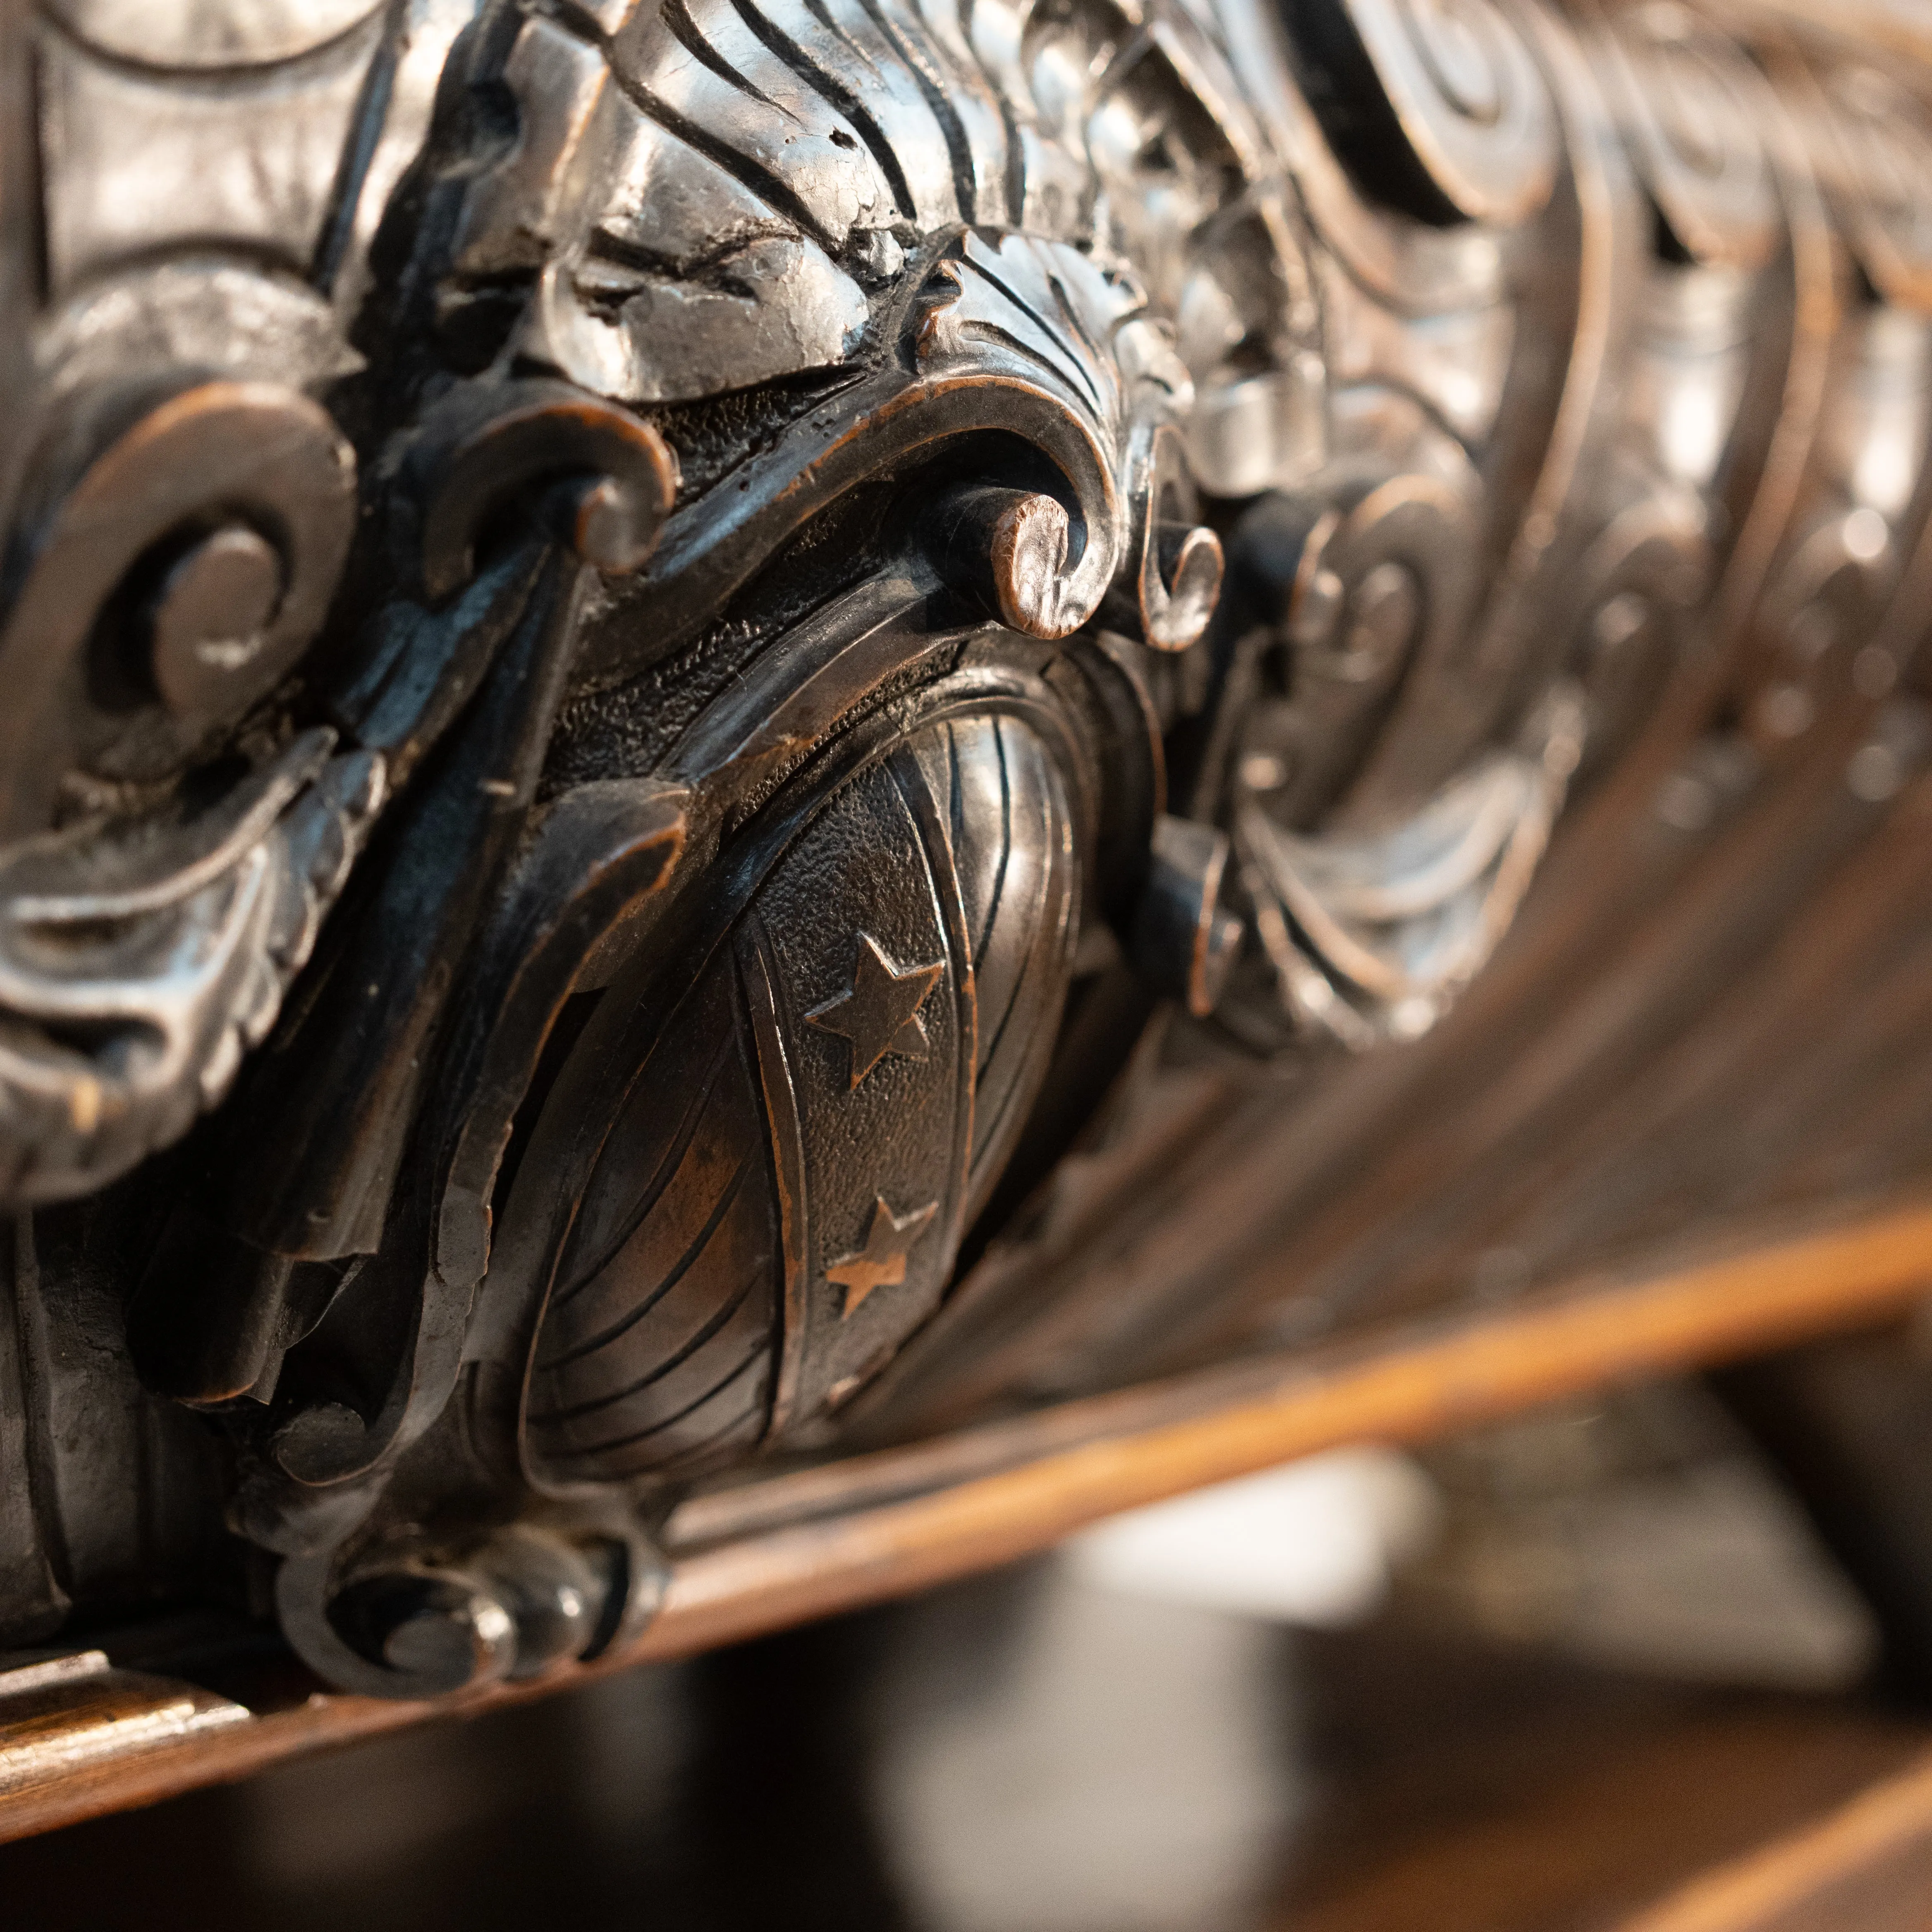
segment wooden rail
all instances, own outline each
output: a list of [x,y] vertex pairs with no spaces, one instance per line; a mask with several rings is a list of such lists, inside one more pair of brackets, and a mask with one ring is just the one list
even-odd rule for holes
[[[674,1577],[664,1611],[623,1654],[433,1706],[313,1694],[237,1712],[178,1742],[155,1742],[152,1726],[127,1726],[124,1751],[106,1738],[65,1752],[42,1683],[30,1718],[45,1774],[17,1778],[0,1798],[0,1841],[246,1774],[289,1757],[446,1715],[469,1715],[652,1660],[668,1659],[927,1586],[1038,1551],[1102,1516],[1344,1443],[1425,1440],[1610,1383],[1730,1360],[1900,1312],[1932,1291],[1932,1204],[1918,1199],[1751,1241],[1656,1256],[1648,1266],[1591,1276],[1514,1305],[1092,1398],[935,1440],[769,1477],[688,1502],[670,1522]],[[75,1679],[74,1732],[101,1725],[85,1674]],[[12,1742],[5,1700],[0,1697],[0,1751]]]
[[1932,1918],[1932,1757],[1925,1757],[1900,1774],[1864,1791],[1816,1823],[1704,1876],[1617,1928],[1617,1932],[1919,1932]]

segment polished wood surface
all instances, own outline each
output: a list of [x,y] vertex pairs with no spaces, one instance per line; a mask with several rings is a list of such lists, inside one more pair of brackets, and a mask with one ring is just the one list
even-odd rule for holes
[[[1852,1691],[1701,1681],[1582,1658],[1556,1643],[1486,1636],[1426,1594],[1407,1594],[1370,1622],[1340,1630],[1288,1630],[1095,1588],[1071,1565],[1042,1563],[480,1718],[286,1765],[255,1780],[0,1850],[8,1922],[98,1931],[507,1932],[530,1925],[672,1925],[677,1931],[1030,1932],[1072,1923],[1168,1932],[1625,1932],[1706,1895],[1726,1904],[1701,1932],[1886,1932],[1924,1924],[1924,1884],[1896,1857],[1912,1832],[1845,1831],[1919,1780],[1932,1739],[1924,1716]],[[934,1676],[976,1719],[949,1751],[930,1749]],[[1779,1886],[1774,1916],[1739,1876],[1795,1869],[1805,1882]],[[997,1868],[986,1886],[958,1882],[992,1848]],[[1878,1890],[1868,1898],[1840,1883],[1856,1869]],[[136,1896],[115,1881],[130,1869],[147,1880]]]
[[1697,1881],[1618,1929],[1618,1932],[1914,1932],[1932,1918],[1932,1756],[1851,1799],[1828,1817]]
[[[1780,1905],[1827,1897],[1830,1882],[1888,1865],[1911,1832],[1844,1829],[1842,1821],[1876,1811],[1910,1810],[1923,1830],[1927,1735],[1922,1723],[1857,1702],[1646,1680],[1412,1627],[1401,1634],[1348,1632],[1310,1640],[1310,1660],[1342,1681],[1318,1703],[1337,1767],[1301,1832],[1302,1847],[1273,1903],[1268,1932],[1888,1932],[1924,1925],[1932,1899],[1921,1887],[1913,1917],[1867,1918],[1849,1912],[1798,1921],[1767,1916],[1773,1895],[1758,1874],[1780,1874]],[[1897,1806],[1891,1794],[1910,1790],[1915,1804]]]

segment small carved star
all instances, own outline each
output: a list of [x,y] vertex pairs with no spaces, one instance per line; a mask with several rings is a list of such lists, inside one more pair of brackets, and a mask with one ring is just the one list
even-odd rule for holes
[[808,1012],[808,1022],[845,1038],[850,1048],[850,1088],[854,1089],[888,1053],[918,1060],[926,1058],[928,1039],[918,1012],[943,973],[943,962],[899,969],[872,938],[861,932],[850,989]]
[[896,1216],[883,1196],[878,1196],[863,1248],[826,1265],[825,1277],[846,1290],[841,1318],[848,1318],[877,1288],[900,1285],[906,1277],[910,1250],[938,1213],[937,1202],[901,1217]]

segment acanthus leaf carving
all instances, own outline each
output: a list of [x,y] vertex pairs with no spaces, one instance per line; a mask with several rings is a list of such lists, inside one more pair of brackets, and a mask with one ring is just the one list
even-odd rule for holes
[[1166,325],[1148,313],[1146,294],[1125,269],[1107,268],[1068,245],[1017,235],[995,238],[969,230],[956,256],[941,261],[915,338],[920,370],[929,381],[1002,380],[1048,391],[1084,430],[1085,472],[1072,478],[1082,514],[1077,550],[1065,523],[1044,505],[1014,513],[1034,520],[1036,536],[1020,520],[995,523],[991,538],[1001,613],[1030,634],[1050,638],[1068,635],[1091,620],[1116,583],[1129,572],[1128,622],[1156,649],[1186,649],[1204,632],[1220,590],[1220,544],[1213,532],[1172,513],[1190,495],[1174,433],[1194,403],[1193,385]]
[[118,840],[94,825],[16,848],[0,870],[0,1150],[6,1188],[17,1200],[46,1201],[98,1188],[180,1134],[225,1095],[245,1052],[266,1035],[384,801],[382,761],[364,752],[332,757],[330,733],[311,732],[212,810],[169,832],[150,831]]

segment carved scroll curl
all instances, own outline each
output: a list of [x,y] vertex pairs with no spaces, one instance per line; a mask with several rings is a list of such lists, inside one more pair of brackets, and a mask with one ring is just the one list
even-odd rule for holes
[[0,675],[10,694],[0,722],[0,830],[17,837],[48,824],[62,782],[78,766],[112,783],[172,777],[219,728],[233,724],[293,667],[320,628],[340,577],[354,521],[354,454],[324,410],[298,393],[263,383],[176,379],[158,397],[109,391],[80,399],[54,432],[35,474],[35,499],[19,520],[8,566],[11,596],[0,638]]
[[271,385],[174,376],[154,388],[111,389],[76,398],[50,436],[10,560],[13,597],[0,634],[0,819],[16,840],[0,865],[0,1191],[17,1200],[53,1199],[98,1186],[178,1134],[227,1090],[243,1052],[264,1036],[384,795],[382,761],[364,754],[330,759],[331,733],[313,731],[199,808],[155,808],[151,795],[212,752],[298,664],[323,621],[346,556],[356,505],[353,455],[326,412],[299,394]]
[[305,1656],[345,1690],[388,1698],[433,1697],[492,1683],[530,1678],[563,1661],[588,1661],[635,1635],[658,1607],[668,1574],[664,1560],[620,1509],[580,1518],[520,1522],[461,1539],[433,1554],[413,1550],[370,1556],[332,1589],[324,1590],[330,1558],[296,1558],[282,1565],[277,1593],[285,1626]]
[[1395,206],[1436,224],[1462,219],[1510,226],[1533,214],[1550,196],[1558,156],[1556,120],[1544,82],[1526,45],[1508,16],[1490,0],[1320,0],[1297,14],[1296,43],[1323,82],[1312,93],[1318,109],[1332,104],[1330,138],[1360,178]]
[[1198,640],[1213,612],[1222,577],[1220,542],[1212,532],[1163,513],[1187,487],[1171,426],[1192,404],[1192,385],[1162,326],[1145,314],[1145,296],[1125,273],[1106,271],[1072,248],[1020,236],[994,238],[969,232],[958,257],[940,264],[938,292],[920,323],[916,349],[921,372],[934,384],[1009,382],[1054,396],[1085,430],[1070,474],[1082,524],[1076,532],[1058,506],[1034,500],[993,524],[988,557],[1000,611],[1014,627],[1045,640],[1067,636],[1091,620],[1123,570],[1134,570],[1130,622],[1136,631],[1160,650],[1184,649]]

